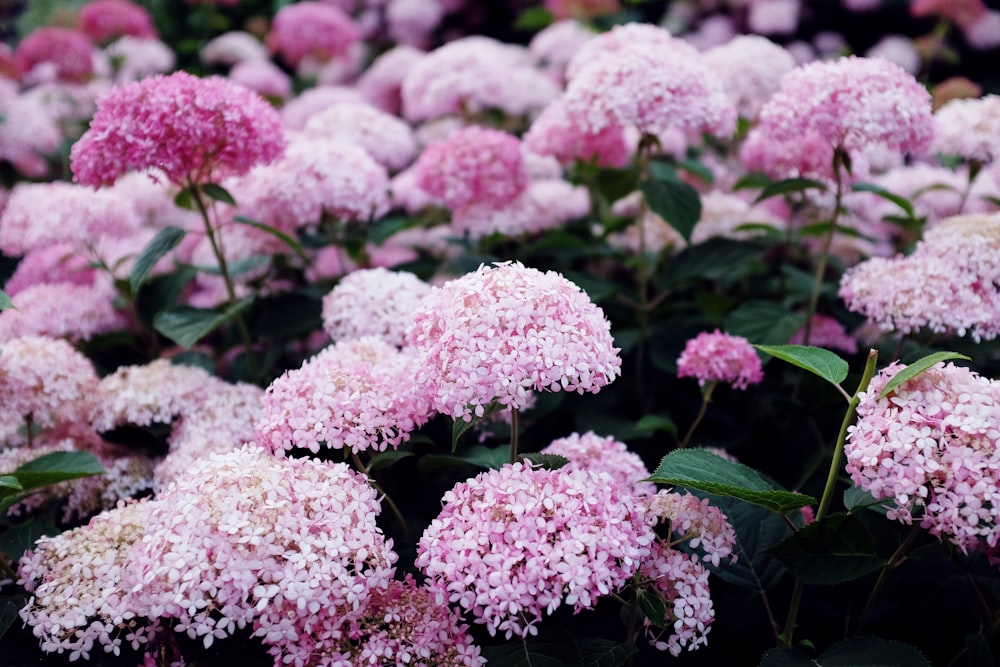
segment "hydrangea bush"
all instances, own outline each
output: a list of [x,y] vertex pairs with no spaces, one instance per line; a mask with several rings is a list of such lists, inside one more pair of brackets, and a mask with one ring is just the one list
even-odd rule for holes
[[[360,0],[265,2],[261,0],[89,0],[47,16],[40,2],[25,7],[16,39],[0,50],[0,658],[4,664],[191,665],[602,667],[662,665],[989,665],[1000,655],[1000,195],[1000,83],[995,74],[1000,14],[981,2],[799,2]],[[900,35],[870,35],[867,26],[896,25]]]

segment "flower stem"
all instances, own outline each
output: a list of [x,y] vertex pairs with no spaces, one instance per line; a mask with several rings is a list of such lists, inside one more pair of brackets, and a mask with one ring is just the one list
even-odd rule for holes
[[[816,523],[821,521],[826,515],[832,502],[833,495],[841,466],[848,428],[853,421],[857,407],[860,402],[860,395],[866,390],[874,374],[878,357],[878,351],[872,348],[869,352],[861,380],[850,402],[837,437],[826,484],[815,518]],[[787,646],[791,645],[800,605],[804,589],[804,585],[801,579],[796,579],[789,607],[789,611],[784,631],[779,639]]]
[[694,432],[697,427],[701,422],[705,415],[713,392],[719,381],[712,381],[707,386],[702,393],[702,402],[699,411],[679,445],[679,449],[687,447]]
[[[628,601],[627,624],[625,644],[626,650],[635,647],[638,630],[639,596],[640,592],[639,581],[639,574],[638,572],[632,576],[630,584],[631,594]],[[631,666],[633,663],[632,655],[629,655],[626,665]]]
[[911,531],[882,568],[878,577],[869,595],[858,628],[859,632],[863,631],[867,625],[870,615],[874,608],[875,601],[888,576],[889,572],[901,564],[905,559],[904,555],[906,551],[916,538],[920,531],[920,525],[912,525]]
[[519,428],[518,421],[518,409],[511,407],[511,420],[510,429],[511,433],[510,438],[510,463],[516,463],[518,452],[518,432]]
[[840,147],[834,150],[833,163],[833,171],[836,187],[833,214],[830,221],[830,228],[825,237],[816,269],[813,286],[808,305],[803,335],[803,345],[809,345],[812,331],[812,320],[817,310],[818,300],[827,266],[833,239],[835,234],[842,201],[843,187],[841,169],[845,164],[846,155]]
[[345,446],[345,450],[349,452],[352,460],[359,471],[366,476],[371,486],[378,492],[382,494],[382,499],[388,506],[390,510],[400,525],[401,534],[406,542],[410,542],[410,536],[408,527],[406,521],[399,508],[385,490],[371,475],[368,468],[362,462],[355,451],[351,448]]

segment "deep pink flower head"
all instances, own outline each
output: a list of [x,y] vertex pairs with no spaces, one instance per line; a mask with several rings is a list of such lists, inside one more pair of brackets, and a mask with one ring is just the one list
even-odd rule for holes
[[90,0],[79,10],[77,28],[97,43],[104,43],[123,36],[128,36],[146,39],[156,38],[158,34],[147,9],[128,0]]
[[502,205],[520,194],[527,185],[527,176],[519,140],[506,132],[479,127],[468,127],[428,146],[414,164],[414,176],[419,187],[455,210],[477,203]]
[[649,555],[655,536],[644,507],[631,500],[635,497],[605,475],[582,470],[570,471],[539,469],[519,463],[483,473],[454,487],[444,495],[442,511],[425,531],[419,542],[416,564],[436,586],[443,587],[448,601],[468,612],[493,635],[526,637],[537,633],[536,624],[563,604],[572,605],[575,612],[593,607],[600,598],[620,589]]
[[130,592],[128,602],[138,615],[154,619],[174,619],[174,628],[202,641],[205,647],[245,626],[263,641],[277,664],[315,665],[315,656],[337,649],[342,632],[364,616],[371,594],[390,585],[397,556],[375,522],[380,509],[376,491],[346,464],[277,457],[249,444],[237,450],[200,459],[156,499],[147,519],[146,537],[134,548],[125,578]]
[[257,164],[270,162],[280,156],[285,146],[278,113],[256,93],[220,77],[199,78],[180,71],[168,76],[157,76],[115,87],[97,100],[97,111],[89,128],[71,149],[71,164],[75,180],[82,184],[96,186],[110,184],[129,171],[158,170],[171,182],[179,184],[217,182],[227,177],[245,173]]
[[906,366],[895,364],[879,373],[861,396],[856,426],[851,427],[845,449],[847,470],[855,484],[879,500],[886,499],[893,504],[886,516],[910,525],[918,508],[924,509],[919,525],[940,537],[946,537],[965,553],[982,548],[995,553],[1000,541],[1000,437],[1000,385],[968,369],[941,363],[905,382],[884,398],[878,398],[887,382]]
[[988,11],[985,3],[981,0],[910,0],[910,12],[915,17],[935,16],[955,22],[958,26],[963,27],[973,22]]
[[320,62],[346,55],[360,38],[360,31],[348,14],[334,4],[319,2],[307,1],[283,6],[275,15],[266,40],[271,50],[278,53],[292,68],[298,66],[305,58],[310,57]]
[[862,58],[851,56],[828,62],[816,62],[805,65],[785,76],[780,89],[762,109],[758,129],[769,141],[794,142],[805,136],[817,136],[830,147],[844,149],[852,159],[873,148],[882,148],[901,153],[921,154],[929,148],[933,135],[930,93],[905,70],[887,60]]
[[569,459],[569,463],[562,467],[563,471],[578,470],[587,470],[597,473],[606,473],[622,488],[649,495],[657,493],[654,483],[639,481],[651,476],[642,459],[636,453],[629,451],[625,443],[617,440],[612,436],[602,437],[591,431],[582,434],[574,432],[568,436],[554,440],[539,453],[558,455]]
[[414,380],[431,398],[435,410],[470,422],[473,414],[481,416],[494,400],[515,410],[524,407],[532,391],[569,391],[596,393],[620,374],[621,360],[610,333],[610,324],[601,311],[580,288],[555,271],[541,272],[516,262],[486,266],[437,288],[423,300],[406,335],[407,343],[415,347],[422,360]]
[[323,299],[322,306],[323,328],[334,341],[355,340],[369,335],[377,337],[394,346],[403,346],[405,330],[412,318],[420,301],[431,291],[432,287],[413,274],[404,271],[396,272],[383,268],[355,270],[342,279]]
[[26,78],[71,83],[82,83],[89,79],[94,72],[94,46],[85,34],[75,29],[52,27],[43,27],[35,30],[20,42],[15,51],[15,60]]
[[724,333],[717,329],[713,332],[703,332],[688,341],[677,362],[678,368],[678,377],[695,377],[701,386],[711,382],[725,382],[737,389],[744,389],[751,384],[757,384],[763,380],[763,373],[760,359],[751,344],[745,338]]
[[411,432],[426,421],[430,415],[428,399],[411,379],[415,373],[413,356],[407,351],[402,352],[383,340],[369,336],[360,339],[344,341],[325,349],[299,368],[288,371],[268,387],[256,428],[258,441],[268,450],[279,453],[299,447],[318,454],[320,448],[383,451],[390,447],[395,448],[408,440]]

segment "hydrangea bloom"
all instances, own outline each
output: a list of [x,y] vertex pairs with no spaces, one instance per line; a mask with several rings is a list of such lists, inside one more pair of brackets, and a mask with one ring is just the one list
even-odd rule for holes
[[542,155],[551,155],[564,164],[571,164],[576,160],[594,163],[599,166],[620,168],[626,166],[634,153],[635,147],[627,135],[626,129],[617,125],[607,125],[596,131],[590,128],[577,116],[569,114],[561,98],[547,106],[535,120],[524,136],[525,148]]
[[577,20],[557,20],[534,35],[531,40],[528,47],[539,67],[561,84],[564,80],[566,67],[580,48],[585,44],[596,37],[596,33]]
[[66,338],[72,341],[86,341],[96,335],[126,328],[129,322],[123,313],[114,308],[113,301],[116,295],[109,281],[101,281],[93,285],[83,285],[63,282],[36,284],[21,290],[12,300],[16,309],[10,309],[0,312],[0,342],[31,335],[43,335],[55,338]]
[[390,271],[384,268],[375,268],[354,271],[347,275],[323,298],[322,307],[323,328],[334,341],[353,340],[367,336],[375,336],[394,346],[401,347],[404,341],[406,327],[415,312],[420,300],[430,292],[431,286],[411,273]]
[[351,18],[342,9],[330,3],[306,1],[283,6],[275,15],[266,41],[273,52],[277,52],[291,67],[296,67],[307,57],[322,61],[345,55],[360,38],[360,31]]
[[568,80],[574,79],[584,68],[605,57],[616,55],[625,50],[635,49],[639,50],[677,47],[681,51],[692,52],[690,48],[682,42],[677,40],[664,28],[648,23],[631,22],[620,25],[615,25],[611,29],[596,36],[581,46],[568,64],[566,74]]
[[365,104],[365,98],[359,91],[351,87],[331,85],[318,85],[303,92],[285,104],[281,110],[281,119],[287,129],[294,130],[302,130],[309,118],[315,114],[341,103]]
[[64,340],[37,336],[25,336],[4,343],[0,360],[0,405],[4,414],[20,420],[29,417],[37,426],[50,427],[62,423],[72,423],[82,421],[94,398],[98,378],[89,360]]
[[701,215],[690,236],[692,245],[696,245],[715,237],[722,237],[742,240],[752,237],[756,232],[749,230],[737,230],[739,226],[749,223],[764,223],[780,228],[785,225],[763,207],[754,206],[739,196],[714,189],[701,195],[702,207]]
[[143,538],[151,505],[147,500],[118,506],[93,518],[88,524],[52,537],[42,537],[19,561],[19,582],[32,595],[19,615],[40,641],[42,652],[69,652],[69,660],[88,659],[95,644],[109,652],[118,652],[124,640],[137,644],[147,641],[157,628],[157,620],[137,618],[125,602],[128,592],[124,576],[133,546]]
[[19,95],[16,86],[3,85],[0,80],[0,114],[5,120],[0,126],[0,158],[11,163],[19,172],[30,177],[42,177],[49,167],[44,156],[55,154],[62,139],[62,134],[53,116],[36,97]]
[[417,141],[410,126],[398,118],[369,105],[344,103],[333,106],[310,117],[304,128],[304,134],[308,137],[320,137],[330,140],[356,144],[362,147],[381,164],[392,171],[397,171],[410,163],[417,152]]
[[251,60],[265,61],[269,58],[266,46],[255,36],[247,32],[239,31],[231,31],[222,34],[209,41],[201,50],[200,57],[205,64],[223,64],[234,65],[240,62]]
[[367,102],[391,114],[398,115],[402,107],[401,87],[406,77],[420,59],[425,55],[423,51],[404,45],[399,45],[379,55],[358,78],[356,85],[357,90],[361,92]]
[[924,509],[919,525],[937,536],[946,537],[964,552],[984,548],[995,553],[1000,539],[998,512],[1000,505],[1000,460],[1000,392],[996,383],[968,369],[940,363],[902,384],[883,399],[878,397],[886,383],[906,366],[894,364],[877,375],[860,398],[857,423],[850,429],[845,451],[847,470],[855,484],[877,498],[894,502],[886,517],[910,524],[918,508]]
[[678,377],[695,377],[701,386],[711,382],[725,382],[737,389],[746,389],[747,385],[759,383],[764,379],[760,359],[751,344],[745,338],[724,333],[717,329],[713,332],[703,332],[686,343],[685,347],[677,361]]
[[84,83],[94,72],[94,48],[87,36],[78,30],[56,27],[42,27],[33,31],[19,43],[15,51],[15,60],[26,78],[37,83],[41,81],[56,81],[70,83]]
[[723,559],[729,557],[736,560],[733,550],[736,543],[736,534],[727,517],[717,508],[710,505],[708,499],[701,499],[689,493],[677,493],[669,491],[661,491],[648,499],[649,507],[652,514],[662,521],[669,521],[672,533],[678,536],[678,541],[686,541],[689,546],[700,550],[702,559],[718,567]]
[[276,453],[301,447],[317,454],[321,448],[383,451],[390,446],[395,448],[409,439],[410,432],[424,423],[429,416],[428,400],[411,379],[414,373],[412,356],[377,338],[367,337],[336,344],[322,351],[299,368],[288,371],[268,387],[256,427],[258,442]]
[[599,598],[620,589],[648,556],[655,537],[643,508],[628,500],[631,495],[607,476],[584,471],[545,470],[518,463],[483,473],[454,487],[444,495],[442,511],[420,538],[416,564],[434,583],[447,591],[448,601],[465,609],[492,634],[523,637],[537,633],[536,623],[565,603],[578,611],[593,607]]
[[583,434],[575,433],[552,441],[549,445],[542,449],[540,453],[559,455],[569,459],[568,463],[560,469],[567,471],[574,470],[587,470],[597,473],[607,473],[615,483],[626,489],[633,489],[637,492],[650,495],[655,494],[656,488],[652,482],[640,482],[651,475],[642,460],[637,454],[628,450],[627,445],[611,436],[600,437],[591,430]]
[[791,72],[782,79],[780,90],[761,109],[759,131],[768,138],[780,142],[795,142],[806,136],[816,136],[830,147],[844,149],[852,159],[875,146],[902,153],[920,154],[928,149],[933,136],[930,93],[902,68],[885,60],[860,58],[851,56],[830,62],[812,62]]
[[340,634],[363,616],[372,591],[388,587],[397,557],[375,523],[380,509],[375,490],[346,464],[277,457],[249,444],[233,452],[208,456],[200,460],[156,499],[147,519],[146,535],[133,551],[126,576],[129,606],[141,617],[172,620],[174,629],[201,640],[207,646],[249,624],[279,664],[302,666],[314,664],[314,655],[338,649]]
[[12,297],[28,287],[46,283],[67,283],[86,286],[93,285],[98,274],[85,257],[79,255],[71,244],[59,243],[37,248],[26,253],[19,262],[14,272],[3,286],[4,291]]
[[934,116],[934,135],[933,150],[948,155],[958,155],[966,160],[986,164],[991,163],[1000,156],[1000,95],[988,95],[977,99],[958,99],[952,100],[939,109]]
[[[852,355],[857,352],[858,343],[856,339],[847,333],[843,325],[835,318],[817,313],[813,315],[810,331],[810,345],[841,351]],[[790,338],[787,344],[799,345],[804,343],[804,336],[805,328],[803,327]]]
[[434,289],[422,302],[406,334],[407,343],[415,347],[421,359],[415,381],[439,412],[470,421],[473,414],[481,416],[493,401],[516,410],[523,407],[531,391],[559,391],[596,392],[620,374],[621,361],[610,334],[610,323],[580,288],[556,272],[543,273],[515,262],[486,266]]
[[155,39],[146,39],[124,36],[109,44],[105,49],[105,53],[111,60],[114,65],[114,78],[117,83],[136,81],[146,77],[167,72],[174,67],[176,59],[174,52],[165,43]]
[[640,572],[666,605],[667,611],[660,623],[663,629],[654,627],[648,618],[644,620],[647,635],[655,648],[668,651],[676,657],[685,649],[695,650],[707,644],[707,635],[715,616],[708,584],[708,571],[693,555],[666,547],[660,543],[654,543],[652,555],[641,564]]
[[705,52],[705,62],[723,81],[723,88],[741,117],[751,119],[756,118],[762,106],[780,87],[782,77],[795,68],[796,64],[791,54],[782,47],[759,35],[742,35]]
[[128,235],[137,229],[141,222],[136,210],[128,200],[116,191],[96,191],[69,183],[56,181],[45,183],[22,183],[15,186],[0,219],[0,251],[12,256],[20,255],[31,249],[62,242],[72,242],[81,247],[96,245],[101,238]]
[[520,143],[516,137],[501,131],[478,127],[470,127],[458,131],[447,138],[433,143],[425,149],[414,165],[414,177],[418,186],[453,209],[459,209],[477,203],[501,206],[521,193],[527,185],[527,175]]
[[216,182],[226,177],[245,173],[257,164],[270,162],[280,155],[285,145],[277,112],[256,93],[220,77],[202,79],[180,71],[167,76],[156,76],[115,87],[98,99],[96,113],[86,133],[73,145],[70,158],[75,181],[92,186],[111,184],[128,171],[158,169],[169,181],[180,184]]
[[501,206],[493,204],[478,203],[452,212],[451,228],[460,235],[468,234],[470,239],[477,239],[496,233],[507,236],[516,236],[535,233],[554,228],[567,221],[587,216],[591,209],[590,195],[587,189],[557,178],[549,178],[531,181],[517,197]]
[[291,77],[275,64],[266,60],[248,60],[235,64],[229,72],[229,79],[267,98],[282,101],[292,96],[292,82]]
[[79,9],[77,28],[95,42],[100,43],[108,42],[120,37],[127,36],[144,39],[154,39],[158,36],[149,12],[143,7],[128,0],[91,0]]

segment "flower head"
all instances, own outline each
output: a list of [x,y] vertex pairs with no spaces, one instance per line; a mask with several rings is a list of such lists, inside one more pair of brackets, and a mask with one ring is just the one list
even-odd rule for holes
[[567,471],[578,469],[607,474],[618,484],[625,488],[632,488],[638,493],[655,494],[656,488],[653,483],[640,481],[650,476],[649,472],[642,460],[637,454],[628,450],[627,445],[611,436],[600,437],[591,430],[583,434],[575,433],[552,441],[549,445],[542,449],[540,453],[563,456],[570,461],[560,469]]
[[159,170],[174,184],[217,182],[225,177],[243,174],[259,163],[267,163],[277,158],[285,147],[278,113],[256,93],[220,77],[199,78],[180,71],[167,76],[156,76],[115,87],[98,99],[96,113],[89,128],[71,149],[71,164],[76,182],[94,186],[110,184],[130,170]]
[[283,6],[275,15],[266,40],[271,49],[279,54],[291,67],[296,67],[307,57],[322,61],[347,54],[361,36],[360,31],[348,14],[335,4],[307,1]]
[[744,389],[751,384],[757,384],[763,380],[762,364],[756,352],[747,339],[717,331],[711,332],[703,332],[687,342],[677,362],[678,370],[678,377],[695,377],[703,387],[708,382],[725,382],[737,389]]
[[15,61],[25,76],[34,80],[51,80],[68,83],[83,83],[94,73],[94,47],[86,35],[78,30],[58,27],[42,27],[33,31],[19,43],[15,51]]
[[956,99],[949,102],[939,109],[934,116],[934,137],[933,150],[944,154],[960,156],[966,160],[986,164],[991,163],[1000,157],[1000,95],[989,95],[976,99]]
[[334,341],[355,340],[369,335],[375,336],[394,346],[400,347],[404,344],[405,329],[422,298],[431,291],[431,286],[409,272],[395,272],[382,268],[356,270],[343,278],[323,299],[322,307],[323,327]]
[[127,36],[145,39],[154,39],[158,36],[149,12],[143,7],[128,0],[90,0],[80,10],[78,17],[78,29],[97,43],[108,42],[120,37]]
[[611,338],[609,321],[580,288],[556,272],[541,272],[518,263],[504,263],[480,269],[436,288],[422,301],[405,337],[422,359],[415,381],[430,396],[437,411],[470,421],[474,413],[481,416],[494,400],[504,406],[516,409],[523,407],[531,391],[571,391],[596,393],[620,373],[621,360]]

